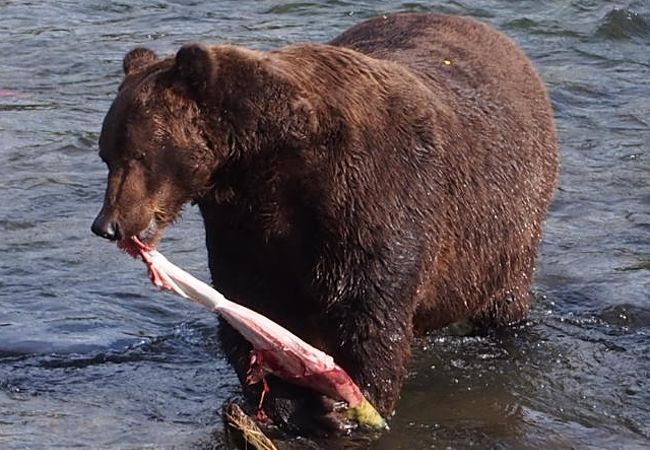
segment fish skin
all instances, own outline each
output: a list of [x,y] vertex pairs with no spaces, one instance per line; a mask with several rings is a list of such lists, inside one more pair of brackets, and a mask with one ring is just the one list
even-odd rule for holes
[[[158,251],[142,242],[135,237],[118,242],[118,247],[133,257],[140,256],[147,266],[149,278],[155,286],[163,290],[169,290],[184,298],[192,300],[216,311],[251,343],[254,349],[252,355],[248,381],[252,384],[264,381],[264,375],[268,373],[295,384],[312,389],[333,399],[347,402],[351,416],[364,419],[366,423],[360,423],[371,428],[387,428],[386,422],[364,396],[359,388],[345,371],[335,363],[332,357],[302,340],[283,327],[254,311],[228,300],[224,296],[214,289],[173,264]],[[364,410],[363,414],[355,414],[356,410]]]

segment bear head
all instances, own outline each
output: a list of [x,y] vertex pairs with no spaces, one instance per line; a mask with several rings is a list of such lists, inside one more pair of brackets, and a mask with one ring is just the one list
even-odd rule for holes
[[138,48],[127,53],[123,62],[124,78],[104,121],[99,141],[99,154],[108,167],[108,181],[103,206],[92,226],[92,232],[114,241],[135,236],[152,247],[158,243],[165,228],[179,216],[185,203],[199,200],[212,190],[219,168],[272,148],[302,146],[307,138],[306,127],[313,127],[313,119],[308,102],[295,82],[265,54],[232,46],[206,47],[191,43],[181,48],[174,57],[160,59],[150,49]]

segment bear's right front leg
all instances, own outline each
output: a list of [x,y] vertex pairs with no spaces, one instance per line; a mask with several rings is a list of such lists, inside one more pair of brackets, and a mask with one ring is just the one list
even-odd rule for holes
[[220,318],[219,336],[222,348],[240,380],[246,402],[245,411],[251,416],[261,419],[270,419],[270,423],[292,433],[319,436],[345,433],[351,426],[338,403],[312,390],[286,382],[272,375],[251,372],[251,358],[253,354],[252,346],[233,328],[224,320]]

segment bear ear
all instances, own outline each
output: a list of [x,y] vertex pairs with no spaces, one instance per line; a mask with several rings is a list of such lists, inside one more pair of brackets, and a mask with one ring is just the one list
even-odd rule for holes
[[176,53],[175,63],[176,69],[178,74],[183,81],[194,90],[199,91],[206,88],[212,76],[214,62],[210,50],[204,46],[199,44],[186,44]]
[[151,50],[147,48],[135,48],[126,55],[123,60],[123,70],[126,76],[137,71],[154,62],[158,59],[156,54]]

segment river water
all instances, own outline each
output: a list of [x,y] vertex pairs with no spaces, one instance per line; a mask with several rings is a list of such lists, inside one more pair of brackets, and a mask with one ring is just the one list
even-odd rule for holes
[[[324,2],[139,0],[110,2],[61,0],[56,2],[0,1],[0,341],[0,449],[79,448],[220,448],[220,406],[238,391],[238,383],[217,346],[215,318],[201,308],[151,289],[142,266],[89,232],[90,224],[102,202],[106,170],[96,154],[99,128],[121,77],[121,60],[127,49],[144,44],[166,55],[187,41],[227,42],[264,50],[299,41],[326,41],[364,18],[396,11],[436,11],[473,16],[494,25],[515,39],[536,63],[549,88],[556,112],[562,156],[561,186],[548,219],[536,277],[536,302],[527,324],[482,336],[460,336],[450,331],[440,331],[416,346],[414,362],[390,431],[370,446],[376,449],[533,449],[650,448],[650,3],[646,0],[475,0],[411,2],[329,0]],[[168,257],[204,279],[208,278],[201,220],[195,208],[188,208],[182,222],[169,232],[161,247]]]

